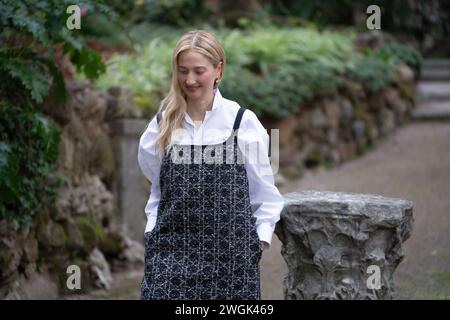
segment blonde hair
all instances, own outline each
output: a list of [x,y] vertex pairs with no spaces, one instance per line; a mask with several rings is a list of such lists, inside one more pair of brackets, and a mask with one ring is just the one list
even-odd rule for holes
[[[166,111],[160,122],[160,132],[157,138],[158,142],[159,150],[162,155],[170,149],[170,141],[172,133],[177,129],[182,128],[183,119],[187,106],[186,98],[179,85],[177,69],[178,69],[178,57],[181,52],[192,49],[204,55],[210,61],[214,68],[217,68],[218,64],[222,62],[221,76],[220,74],[219,82],[223,76],[226,61],[224,49],[213,34],[204,30],[191,30],[182,36],[177,43],[172,56],[172,76],[171,87],[166,97],[161,101],[158,112]],[[214,89],[217,89],[219,83],[215,83]]]

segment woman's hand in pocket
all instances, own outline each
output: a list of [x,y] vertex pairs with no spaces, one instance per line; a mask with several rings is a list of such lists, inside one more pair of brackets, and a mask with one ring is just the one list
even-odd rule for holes
[[269,243],[268,243],[264,241],[260,241],[260,249],[263,251],[267,249],[269,249],[270,246]]

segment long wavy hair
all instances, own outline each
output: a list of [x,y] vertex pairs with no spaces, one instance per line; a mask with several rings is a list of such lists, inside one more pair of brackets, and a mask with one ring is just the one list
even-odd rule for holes
[[170,90],[166,97],[161,101],[158,112],[166,111],[160,122],[160,132],[157,138],[159,149],[161,155],[169,151],[171,144],[171,138],[174,130],[182,128],[184,113],[187,109],[187,104],[186,97],[179,85],[178,78],[178,57],[181,52],[191,49],[203,55],[210,61],[215,69],[221,61],[222,65],[220,78],[214,84],[214,91],[218,88],[219,83],[222,78],[225,67],[226,61],[224,49],[215,36],[208,31],[195,29],[190,31],[183,35],[177,43],[172,56],[172,77]]

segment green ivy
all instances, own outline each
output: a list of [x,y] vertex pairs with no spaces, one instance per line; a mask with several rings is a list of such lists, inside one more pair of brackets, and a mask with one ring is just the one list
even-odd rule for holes
[[33,217],[45,211],[45,204],[54,201],[55,191],[58,182],[53,176],[53,165],[57,158],[60,133],[58,129],[51,119],[36,111],[34,105],[15,105],[1,101],[0,106],[0,177],[0,192],[1,196],[0,207],[0,219],[6,219],[14,224],[17,228],[31,223]]
[[[94,79],[104,72],[106,68],[98,53],[85,46],[82,39],[80,30],[69,31],[65,25],[69,14],[65,11],[69,5],[76,4],[88,10],[88,14],[103,14],[114,20],[117,16],[102,1],[36,0],[2,0],[0,6],[0,87],[0,219],[5,219],[18,228],[31,224],[34,217],[50,209],[54,201],[59,180],[54,173],[58,152],[60,133],[54,122],[42,112],[44,102],[52,101],[57,107],[66,101],[66,91],[63,76],[55,62],[55,45],[61,45],[75,67],[89,78]],[[52,99],[46,100],[51,92]]]

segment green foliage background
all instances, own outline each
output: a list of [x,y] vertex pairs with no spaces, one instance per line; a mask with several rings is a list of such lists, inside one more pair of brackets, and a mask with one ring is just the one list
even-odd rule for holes
[[[345,83],[344,79],[359,82],[368,93],[374,93],[395,82],[394,70],[401,63],[409,64],[419,75],[421,59],[420,53],[411,46],[399,43],[389,43],[376,50],[357,51],[352,43],[356,35],[352,30],[334,31],[320,31],[315,28],[282,28],[268,25],[264,27],[253,26],[245,30],[231,29],[208,29],[216,35],[224,47],[227,58],[227,65],[220,88],[224,95],[255,111],[259,115],[263,114],[278,118],[286,117],[303,102],[338,92]],[[135,52],[129,55],[117,54],[109,61],[107,73],[98,79],[95,84],[98,88],[105,89],[111,86],[126,84],[134,94],[135,103],[141,107],[147,117],[151,117],[158,109],[159,103],[169,89],[171,74],[171,56],[177,40],[186,30],[179,30],[162,38],[155,37],[147,43],[139,43],[135,48]]]

